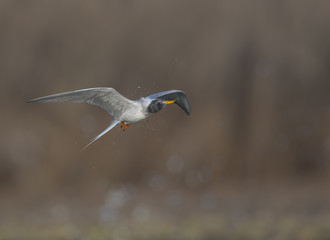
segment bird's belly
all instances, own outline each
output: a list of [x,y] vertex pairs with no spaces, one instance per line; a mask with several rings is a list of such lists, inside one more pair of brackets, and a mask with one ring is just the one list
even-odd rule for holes
[[142,120],[146,118],[147,116],[148,115],[141,111],[132,110],[134,111],[127,111],[122,114],[119,120],[122,121],[128,122],[130,123],[134,123]]

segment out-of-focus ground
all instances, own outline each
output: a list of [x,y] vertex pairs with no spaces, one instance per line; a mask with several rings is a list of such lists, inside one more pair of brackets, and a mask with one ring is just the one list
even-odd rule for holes
[[[330,228],[330,1],[295,1],[82,1],[35,1],[2,0],[0,4],[0,133],[0,239],[329,239]],[[191,115],[187,116],[179,107],[171,105],[146,121],[131,126],[125,133],[118,128],[114,129],[84,151],[80,151],[90,139],[106,128],[112,118],[102,109],[86,104],[63,103],[59,104],[26,104],[29,99],[60,92],[99,86],[114,87],[125,96],[134,99],[167,89],[182,89],[188,94],[192,107]]]

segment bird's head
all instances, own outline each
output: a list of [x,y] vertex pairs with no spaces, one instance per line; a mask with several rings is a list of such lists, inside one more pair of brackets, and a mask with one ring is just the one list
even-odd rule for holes
[[163,109],[167,104],[167,103],[161,100],[157,99],[153,100],[149,103],[149,104],[147,108],[148,112],[151,113],[156,113]]

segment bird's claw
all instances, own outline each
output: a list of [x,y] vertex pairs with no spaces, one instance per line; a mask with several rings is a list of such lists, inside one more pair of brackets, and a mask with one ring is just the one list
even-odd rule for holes
[[120,127],[123,129],[124,132],[130,125],[131,124],[126,124],[125,121],[123,121]]
[[130,125],[131,124],[126,124],[126,125],[123,129],[124,132]]

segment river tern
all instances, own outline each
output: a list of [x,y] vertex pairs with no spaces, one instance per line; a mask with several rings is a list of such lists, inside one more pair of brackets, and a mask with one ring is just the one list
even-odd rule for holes
[[118,124],[121,123],[120,127],[125,131],[132,123],[135,123],[147,118],[151,114],[156,113],[163,109],[167,104],[175,103],[179,106],[189,115],[191,110],[190,103],[186,94],[180,90],[170,90],[153,94],[146,97],[142,97],[138,100],[131,100],[123,96],[113,88],[105,87],[99,87],[97,88],[90,88],[55,94],[30,100],[27,102],[40,102],[44,103],[49,102],[84,102],[98,106],[104,109],[114,117],[109,126],[102,132],[91,140],[82,150],[86,148],[105,134]]

